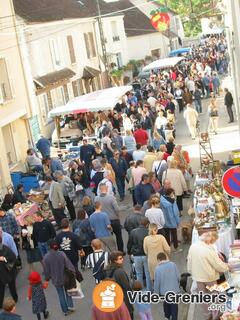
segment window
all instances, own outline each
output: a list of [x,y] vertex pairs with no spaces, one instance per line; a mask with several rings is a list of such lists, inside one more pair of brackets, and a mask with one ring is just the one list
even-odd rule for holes
[[151,54],[153,57],[160,58],[160,49],[153,49],[155,50],[151,50]]
[[11,125],[10,124],[3,127],[2,128],[3,139],[5,144],[6,153],[8,162],[9,167],[17,162],[17,158],[15,148],[12,131]]
[[74,81],[72,81],[72,88],[74,97],[77,97],[83,94],[84,92],[83,86],[82,79],[78,79]]
[[43,122],[45,125],[48,121],[48,112],[53,108],[53,104],[51,95],[50,91],[39,96],[39,101],[41,110],[41,114],[43,121]]
[[4,58],[1,58],[0,61],[0,103],[4,103],[4,102],[12,99],[13,98],[12,93],[10,82],[8,74],[7,66],[6,61]]
[[122,60],[121,53],[117,53],[116,55],[118,68],[121,68],[123,65]]
[[59,45],[57,39],[49,39],[50,50],[51,52],[52,60],[54,67],[56,67],[57,68],[61,66],[61,61],[60,56]]
[[68,46],[70,58],[72,64],[76,63],[76,58],[74,49],[73,40],[71,35],[67,36],[67,38]]
[[114,41],[119,41],[120,39],[119,34],[118,36],[117,23],[116,21],[111,21],[112,37],[113,41],[116,42]]
[[91,32],[87,33],[84,33],[85,46],[86,48],[87,53],[87,57],[90,58],[96,57],[96,52],[94,40],[93,33]]
[[65,94],[64,89],[63,87],[59,87],[56,89],[57,97],[58,105],[62,105],[66,104]]
[[65,85],[67,84],[63,85],[64,94],[66,103],[69,101],[69,94],[67,85]]

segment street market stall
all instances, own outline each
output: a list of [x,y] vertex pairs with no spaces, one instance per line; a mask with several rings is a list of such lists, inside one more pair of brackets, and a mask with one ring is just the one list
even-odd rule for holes
[[156,69],[161,69],[174,67],[180,62],[185,59],[183,58],[185,57],[171,57],[167,58],[161,59],[154,61],[143,68],[142,71],[146,71]]
[[[77,119],[78,115],[94,114],[97,112],[103,112],[113,110],[115,106],[122,98],[127,92],[132,90],[132,86],[122,86],[118,87],[114,87],[96,91],[80,96],[70,101],[65,105],[53,109],[48,113],[49,118],[55,118],[55,129],[52,138],[52,145],[60,147],[61,143],[65,146],[71,142],[77,143],[79,141],[80,137],[84,135],[89,137],[90,140],[96,138],[93,131],[91,135],[88,133],[84,133],[82,128],[78,126],[77,121],[71,121],[62,128],[61,125],[61,117],[69,115],[73,115],[73,119]],[[92,129],[94,129],[94,124],[91,125]],[[66,134],[62,135],[63,130]],[[88,126],[88,120],[87,123]]]

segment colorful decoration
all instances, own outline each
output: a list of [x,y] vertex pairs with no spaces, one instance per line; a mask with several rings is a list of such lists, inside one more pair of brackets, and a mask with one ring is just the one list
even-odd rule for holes
[[170,17],[167,12],[168,10],[167,8],[163,7],[162,7],[155,10],[152,10],[150,13],[151,17],[150,20],[153,27],[160,32],[165,31],[167,30],[170,24]]

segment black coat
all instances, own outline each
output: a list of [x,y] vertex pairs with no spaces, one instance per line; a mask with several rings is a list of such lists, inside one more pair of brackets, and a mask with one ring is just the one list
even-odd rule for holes
[[106,270],[106,279],[110,278],[117,282],[122,289],[123,291],[124,297],[124,301],[128,309],[130,314],[134,313],[133,312],[133,306],[129,301],[127,293],[128,291],[132,291],[130,284],[130,282],[127,274],[124,269],[120,266],[114,265],[110,265]]
[[232,106],[233,104],[233,98],[231,93],[229,92],[227,92],[224,99],[224,104],[227,106]]
[[0,256],[1,256],[5,257],[7,262],[1,261],[0,262],[0,282],[4,285],[8,284],[12,279],[15,275],[15,267],[16,257],[12,250],[7,247],[8,246],[2,245],[2,247],[0,250]]
[[133,254],[135,256],[145,256],[144,250],[143,247],[143,242],[145,237],[148,236],[148,230],[145,226],[141,225],[137,228],[132,230],[130,234],[127,246],[129,256],[131,254]]

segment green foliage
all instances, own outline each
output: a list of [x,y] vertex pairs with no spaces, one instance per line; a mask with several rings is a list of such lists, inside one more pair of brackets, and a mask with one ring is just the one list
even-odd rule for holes
[[110,73],[112,77],[118,79],[119,81],[122,77],[124,70],[122,69],[118,69],[116,70],[112,70]]
[[181,16],[184,23],[184,28],[186,36],[195,36],[201,32],[201,28],[200,19],[204,17],[210,17],[218,12],[218,10],[216,6],[219,0],[164,0],[166,1],[160,0],[156,0],[156,3],[161,3],[163,6],[166,5],[171,9]]

